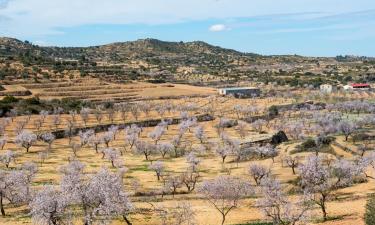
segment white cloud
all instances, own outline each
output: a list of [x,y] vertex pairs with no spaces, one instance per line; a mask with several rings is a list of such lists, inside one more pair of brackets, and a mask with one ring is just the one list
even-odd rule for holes
[[218,32],[228,30],[230,29],[225,25],[223,24],[214,24],[216,25],[211,25],[213,26],[209,27],[209,31],[214,32]]

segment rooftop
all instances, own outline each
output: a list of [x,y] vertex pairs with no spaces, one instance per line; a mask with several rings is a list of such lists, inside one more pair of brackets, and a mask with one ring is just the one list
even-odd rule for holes
[[256,87],[232,87],[230,88],[220,88],[220,90],[241,90],[256,89],[260,89]]
[[353,87],[369,87],[370,85],[369,84],[361,83],[355,83],[350,85]]

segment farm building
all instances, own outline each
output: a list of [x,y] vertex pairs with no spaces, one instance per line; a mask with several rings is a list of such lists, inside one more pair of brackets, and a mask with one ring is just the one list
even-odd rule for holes
[[346,90],[370,90],[371,88],[372,87],[368,84],[355,83],[348,85],[346,85],[343,87],[345,91]]
[[329,84],[323,84],[321,85],[320,86],[320,91],[323,93],[331,93],[337,90],[337,87],[333,85]]
[[255,97],[260,96],[261,91],[260,90],[259,88],[251,87],[235,87],[233,88],[223,88],[219,89],[219,94],[222,95],[232,95],[235,97]]

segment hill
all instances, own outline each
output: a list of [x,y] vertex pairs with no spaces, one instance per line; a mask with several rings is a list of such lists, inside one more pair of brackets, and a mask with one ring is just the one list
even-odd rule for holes
[[374,59],[365,57],[341,56],[335,58],[313,57],[306,57],[294,55],[272,56],[266,56],[250,53],[244,53],[211,45],[201,41],[187,42],[169,42],[152,39],[144,39],[133,41],[114,43],[100,46],[82,47],[46,47],[38,46],[26,41],[3,37],[0,41],[0,78],[5,79],[5,77],[12,79],[63,77],[88,76],[119,82],[125,82],[131,80],[150,80],[154,82],[170,81],[176,82],[211,85],[242,81],[251,81],[267,83],[276,82],[281,85],[286,84],[293,86],[312,85],[316,86],[323,82],[338,83],[343,83],[353,80],[360,82],[374,81]]

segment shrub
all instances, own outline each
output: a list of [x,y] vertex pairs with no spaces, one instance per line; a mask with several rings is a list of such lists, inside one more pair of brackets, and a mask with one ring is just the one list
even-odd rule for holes
[[366,204],[365,221],[366,225],[375,225],[375,195],[373,194],[371,195],[370,195],[368,199]]
[[268,110],[268,114],[270,117],[274,117],[278,115],[279,114],[278,109],[274,104],[273,106],[271,106]]
[[308,139],[301,144],[301,148],[304,149],[311,149],[317,147],[315,140],[314,140],[310,138]]

